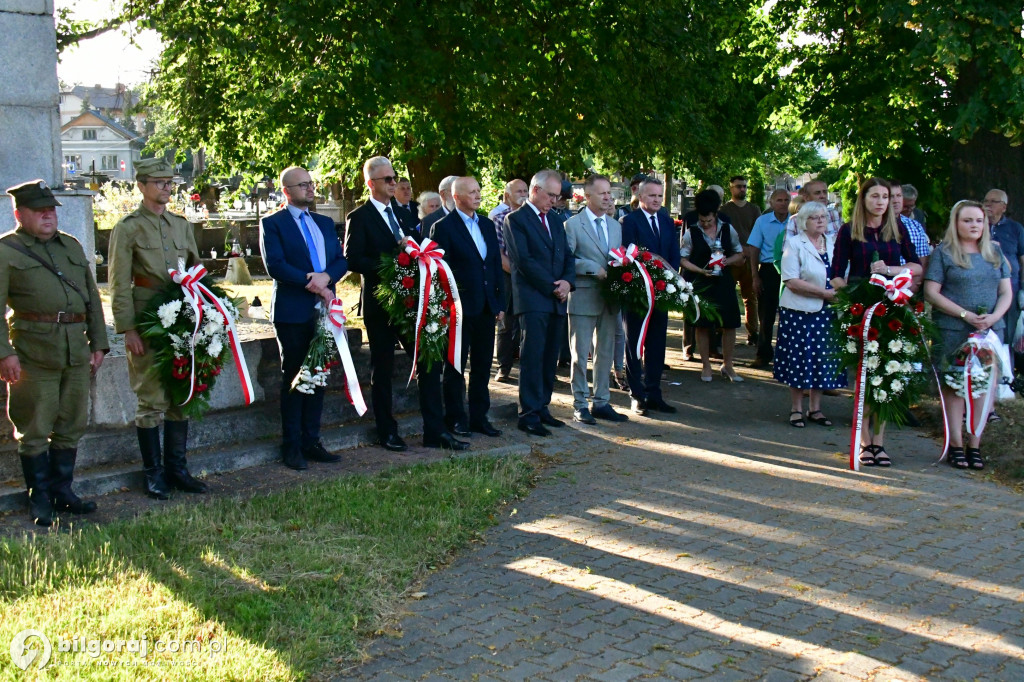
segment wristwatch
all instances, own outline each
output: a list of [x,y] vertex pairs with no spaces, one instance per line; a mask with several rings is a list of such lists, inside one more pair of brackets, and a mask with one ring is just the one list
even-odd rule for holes
[[959,316],[961,320],[965,320],[968,312],[966,309],[962,309],[959,315]]

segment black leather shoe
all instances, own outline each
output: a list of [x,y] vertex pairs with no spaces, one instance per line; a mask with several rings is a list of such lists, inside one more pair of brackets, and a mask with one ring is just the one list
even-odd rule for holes
[[487,421],[472,423],[470,429],[474,432],[479,433],[491,437],[497,437],[501,435],[502,431],[495,428]]
[[595,407],[591,410],[591,414],[594,418],[606,420],[614,422],[624,422],[628,421],[628,416],[619,413],[614,410],[611,405],[606,404],[599,407]]
[[318,441],[315,444],[304,449],[302,455],[308,460],[325,463],[336,463],[341,461],[341,456],[332,454],[323,446],[322,442]]
[[578,410],[574,410],[573,421],[590,425],[593,425],[597,423],[588,408],[583,408]]
[[468,449],[470,444],[466,442],[458,440],[451,433],[445,432],[438,436],[436,440],[424,438],[423,444],[425,447],[445,449],[455,451],[460,451]]
[[540,423],[519,423],[518,429],[534,436],[549,436],[551,432]]
[[308,469],[308,464],[301,450],[296,446],[282,446],[281,452],[282,454],[282,462],[287,466],[295,470],[300,471]]
[[647,409],[659,412],[673,414],[677,412],[677,408],[670,405],[661,398],[654,400],[649,399],[647,402]]
[[540,415],[540,420],[543,425],[551,427],[558,428],[562,427],[566,424],[564,422],[558,419],[553,417],[550,413],[544,413]]
[[466,437],[471,435],[471,430],[467,423],[462,421],[457,421],[448,425],[448,431],[452,434],[459,436]]
[[392,433],[387,436],[387,437],[380,440],[380,445],[386,450],[394,452],[401,452],[406,450],[407,446],[404,440],[396,434]]
[[631,399],[631,411],[635,414],[642,416],[647,415],[648,409],[648,405],[646,399]]

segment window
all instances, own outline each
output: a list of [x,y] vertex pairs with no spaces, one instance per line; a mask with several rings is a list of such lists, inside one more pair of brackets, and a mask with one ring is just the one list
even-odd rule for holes
[[97,131],[94,129],[83,129],[83,140],[97,140]]
[[115,155],[103,155],[101,158],[101,170],[119,170],[118,161],[118,157]]
[[83,170],[80,155],[64,155],[64,167],[70,172],[80,172]]

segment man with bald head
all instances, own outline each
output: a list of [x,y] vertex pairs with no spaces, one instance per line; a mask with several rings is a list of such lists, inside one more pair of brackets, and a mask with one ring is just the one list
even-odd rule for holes
[[513,307],[511,271],[511,263],[504,240],[503,229],[505,221],[510,213],[520,208],[527,199],[528,191],[527,183],[520,179],[513,179],[506,184],[504,194],[505,209],[495,214],[493,218],[501,256],[504,284],[506,295],[506,313],[498,325],[496,354],[498,365],[496,380],[500,382],[510,381],[510,373],[514,360],[515,350],[519,347],[520,337],[519,321]]
[[434,224],[449,214],[455,207],[452,195],[452,185],[459,176],[451,175],[444,178],[439,184],[438,191],[442,200],[441,207],[436,211],[426,216],[422,221],[420,228],[420,232],[424,237],[428,237]]
[[985,196],[983,205],[991,227],[992,240],[998,242],[1011,267],[1011,282],[1013,293],[1013,302],[1008,313],[1006,329],[1006,343],[1012,343],[1018,318],[1024,305],[1024,298],[1021,294],[1024,274],[1024,225],[1006,216],[1008,198],[1006,192],[1000,189],[992,189]]
[[488,387],[493,357],[496,321],[504,317],[505,303],[501,257],[493,223],[477,212],[481,199],[480,185],[475,178],[469,176],[456,179],[451,187],[456,209],[434,225],[432,238],[445,252],[444,260],[449,264],[459,288],[463,314],[462,367],[470,360],[470,373],[467,416],[466,401],[467,395],[464,374],[447,362],[444,368],[443,387],[447,427],[456,436],[477,432],[494,438],[502,433],[489,423],[488,414],[490,403]]

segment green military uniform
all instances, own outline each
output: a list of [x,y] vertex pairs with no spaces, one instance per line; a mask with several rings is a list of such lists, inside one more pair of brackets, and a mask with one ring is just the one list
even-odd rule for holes
[[[109,249],[108,275],[115,332],[120,333],[135,329],[136,316],[146,308],[151,298],[172,281],[168,271],[179,267],[179,258],[189,267],[201,262],[191,225],[184,217],[168,212],[158,215],[141,205],[137,210],[126,216],[114,227]],[[185,420],[179,407],[171,404],[153,367],[153,355],[146,344],[147,352],[141,356],[128,353],[130,381],[138,400],[135,424],[144,428],[159,426],[163,418],[176,421]]]
[[[92,352],[109,350],[101,302],[89,262],[80,243],[71,235],[58,231],[48,239],[42,240],[20,227],[0,237],[0,299],[13,310],[9,320],[0,317],[0,360],[16,354],[21,368],[21,379],[9,385],[8,415],[15,427],[19,453],[24,461],[46,457],[40,472],[30,473],[26,467],[26,478],[30,488],[39,487],[49,496],[46,485],[51,464],[71,458],[65,472],[52,472],[53,491],[57,502],[69,500],[55,487],[66,482],[69,495],[76,446],[87,428]],[[41,209],[60,205],[41,179],[6,190],[15,200],[17,209]],[[39,261],[17,249],[21,248],[39,257],[77,286],[89,303],[69,284]],[[61,503],[60,510],[71,506]]]

